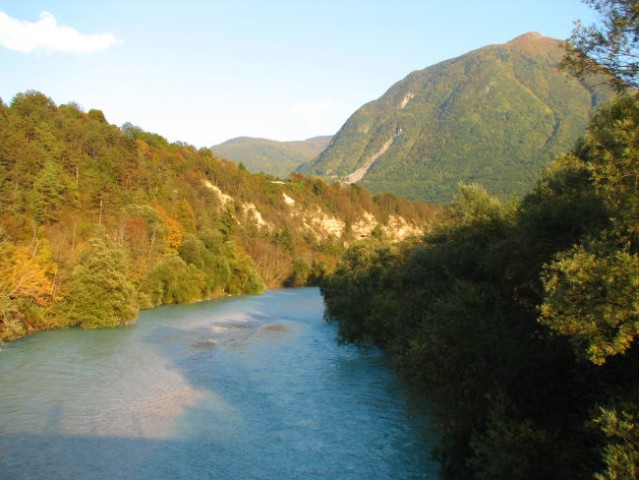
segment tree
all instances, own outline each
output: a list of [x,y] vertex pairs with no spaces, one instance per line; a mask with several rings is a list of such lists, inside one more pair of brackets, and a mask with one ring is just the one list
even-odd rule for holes
[[583,0],[592,7],[602,16],[600,24],[584,27],[578,20],[567,45],[567,51],[561,66],[578,78],[583,79],[592,74],[602,74],[608,78],[610,84],[618,91],[622,91],[629,87],[639,87],[639,2],[635,0]]
[[592,177],[592,181],[597,193],[609,211],[612,223],[611,233],[620,244],[628,243],[636,251],[639,232],[639,97],[633,95],[621,97],[597,113],[592,120],[588,131],[577,152],[584,161]]
[[43,325],[35,325],[29,314],[34,314],[48,308],[54,300],[54,285],[51,280],[51,271],[55,268],[48,257],[48,249],[41,249],[37,252],[25,246],[15,246],[5,241],[0,241],[0,341],[16,338],[23,335],[27,330],[39,330]]
[[629,403],[613,409],[600,408],[600,415],[595,419],[595,423],[599,425],[604,433],[611,441],[606,445],[603,457],[607,469],[601,474],[595,474],[595,480],[611,480],[634,479],[639,475],[639,431],[637,427],[639,420],[639,412],[636,403]]
[[68,314],[69,323],[73,325],[77,324],[84,328],[101,328],[125,325],[134,321],[138,314],[138,305],[136,291],[128,276],[128,265],[125,251],[121,248],[107,244],[105,240],[97,237],[90,240],[91,248],[83,260],[74,270],[69,296],[71,303]]
[[639,97],[621,97],[601,111],[593,118],[588,133],[575,152],[590,175],[590,182],[606,209],[609,220],[598,233],[592,232],[594,239],[583,241],[569,250],[556,254],[553,261],[545,267],[544,279],[545,297],[542,307],[542,321],[552,329],[570,338],[578,355],[600,365],[605,363],[610,356],[623,354],[634,344],[639,333],[639,306],[636,301],[639,291],[638,222],[639,218],[639,171],[636,166],[639,155],[639,139],[637,125],[639,121]]
[[30,205],[31,209],[34,210],[34,217],[42,222],[47,223],[57,221],[61,209],[64,204],[73,205],[77,202],[78,193],[75,185],[64,172],[59,164],[51,160],[47,160],[34,182]]
[[546,276],[545,281],[546,297],[541,309],[542,321],[561,334],[570,336],[571,340],[577,347],[577,352],[598,365],[603,364],[609,356],[624,353],[632,346],[639,332],[639,257],[622,250],[614,250],[608,254],[604,246],[596,244],[584,246],[580,245],[567,252],[559,254],[553,263],[546,267]]
[[310,269],[309,265],[305,262],[303,258],[296,258],[293,262],[292,267],[292,271],[285,283],[288,286],[294,287],[298,287],[306,285],[308,279],[310,274]]
[[180,256],[173,252],[162,257],[149,273],[142,291],[149,296],[151,305],[182,303],[188,303],[200,300],[206,297],[206,276],[193,264],[187,264]]

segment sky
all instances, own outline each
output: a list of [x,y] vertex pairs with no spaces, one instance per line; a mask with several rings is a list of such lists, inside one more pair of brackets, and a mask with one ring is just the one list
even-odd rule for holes
[[419,70],[486,45],[504,43],[530,30],[559,39],[568,39],[577,19],[590,26],[596,19],[594,11],[578,0],[127,0],[0,0],[0,98],[8,105],[17,93],[34,90],[44,93],[58,105],[73,102],[85,109],[101,109],[110,123],[120,125],[129,122],[149,132],[199,147],[209,147],[235,137],[248,136],[287,141],[334,134],[357,108],[378,97],[412,71]]

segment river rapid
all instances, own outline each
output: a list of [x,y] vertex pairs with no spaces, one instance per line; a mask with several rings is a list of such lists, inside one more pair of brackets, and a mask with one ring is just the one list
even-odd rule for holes
[[0,347],[0,479],[190,479],[245,480],[435,479],[438,465],[429,458],[428,416],[415,408],[409,392],[402,386],[379,352],[336,344],[336,328],[323,320],[323,301],[317,288],[271,290],[262,296],[240,297],[186,305],[162,307],[142,312],[135,326],[117,329],[48,331]]

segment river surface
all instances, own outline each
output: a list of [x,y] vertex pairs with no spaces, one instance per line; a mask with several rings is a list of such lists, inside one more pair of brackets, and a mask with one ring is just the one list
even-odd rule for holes
[[317,288],[271,290],[264,295],[217,300],[188,305],[163,307],[143,312],[134,327],[91,331],[72,330],[44,332],[22,340],[0,346],[0,479],[186,479],[247,480],[436,479],[437,465],[429,457],[429,442],[424,432],[428,417],[416,411],[409,396],[379,353],[336,344],[336,329],[323,320],[323,302]]

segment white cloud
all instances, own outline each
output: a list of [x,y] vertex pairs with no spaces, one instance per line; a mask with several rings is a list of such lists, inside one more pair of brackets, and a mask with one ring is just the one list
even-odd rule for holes
[[85,35],[70,27],[59,25],[53,15],[48,12],[41,13],[39,21],[33,23],[19,20],[10,17],[0,10],[0,45],[7,49],[27,53],[37,51],[48,53],[58,52],[63,53],[87,53],[101,51],[123,42],[112,35],[108,33]]

